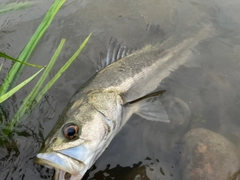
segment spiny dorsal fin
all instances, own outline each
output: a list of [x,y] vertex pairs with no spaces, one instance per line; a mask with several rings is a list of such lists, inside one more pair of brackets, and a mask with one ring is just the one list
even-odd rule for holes
[[100,59],[98,63],[98,71],[102,69],[116,61],[130,54],[136,50],[126,47],[128,46],[123,45],[119,42],[118,42],[116,38],[111,37],[109,43],[108,51],[106,56],[102,53],[100,53]]
[[[127,56],[137,50],[138,49],[133,49],[126,46],[119,42],[116,38],[112,37],[111,36],[109,43],[107,54],[106,56],[102,53],[100,53],[100,56],[98,64],[98,70],[96,71],[99,71],[109,65],[118,60],[123,58],[123,57]],[[165,36],[163,31],[159,25],[153,24],[148,24],[147,27],[148,36],[146,41],[144,42],[147,42],[151,44],[157,41],[158,43],[162,41],[164,36]]]

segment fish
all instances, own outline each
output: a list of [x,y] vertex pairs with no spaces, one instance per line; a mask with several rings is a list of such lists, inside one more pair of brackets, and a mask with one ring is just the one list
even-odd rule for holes
[[147,45],[137,50],[131,49],[123,45],[113,38],[110,41],[108,50],[106,56],[101,56],[96,74],[87,81],[72,97],[56,124],[47,137],[40,151],[36,156],[36,162],[50,168],[55,168],[55,180],[80,180],[86,172],[97,160],[109,145],[112,140],[134,113],[147,120],[159,122],[170,122],[168,115],[161,101],[161,96],[165,90],[158,90],[159,85],[172,71],[177,69],[182,65],[190,63],[194,54],[192,49],[204,40],[213,34],[213,27],[210,25],[204,25],[195,32],[187,35],[178,34],[165,38],[162,42]]

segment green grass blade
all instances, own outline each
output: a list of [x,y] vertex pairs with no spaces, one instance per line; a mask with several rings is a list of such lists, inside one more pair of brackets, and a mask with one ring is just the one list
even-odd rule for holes
[[62,39],[58,47],[49,63],[44,72],[37,83],[28,95],[24,100],[17,112],[15,114],[10,124],[12,124],[9,126],[14,126],[25,113],[26,111],[30,109],[30,111],[31,111],[34,100],[36,96],[39,92],[39,91],[48,75],[49,75],[49,73],[56,61],[61,51],[66,40],[64,39]]
[[4,64],[1,64],[0,67],[0,73],[3,65]]
[[34,64],[23,62],[12,57],[7,55],[8,54],[5,54],[1,52],[0,53],[0,57],[11,60],[15,62],[19,62],[19,63],[33,67],[39,68],[43,68],[45,67],[40,65]]
[[6,13],[10,11],[24,9],[29,7],[33,5],[34,4],[36,3],[34,2],[21,2],[19,3],[11,3],[6,5],[0,4],[0,14]]
[[24,86],[27,84],[39,74],[44,68],[40,69],[39,71],[29,78],[21,83],[17,86],[13,88],[13,89],[1,96],[0,97],[0,103],[1,103],[10,97]]
[[[66,0],[55,0],[55,1],[46,14],[43,20],[33,35],[30,40],[21,53],[18,58],[20,61],[27,62],[29,58],[36,46],[39,41],[51,23],[56,14],[59,10]],[[7,89],[8,90],[14,79],[16,80],[19,74],[21,73],[22,67],[20,63],[15,63],[11,69],[10,70],[6,78],[5,79],[3,84],[0,89],[0,96],[6,93]]]
[[40,101],[42,97],[52,86],[59,78],[62,74],[63,73],[65,72],[74,61],[81,52],[86,45],[92,33],[89,34],[89,35],[80,46],[78,50],[75,53],[64,65],[57,73],[48,83],[44,88],[38,95],[35,100],[36,100],[36,104]]

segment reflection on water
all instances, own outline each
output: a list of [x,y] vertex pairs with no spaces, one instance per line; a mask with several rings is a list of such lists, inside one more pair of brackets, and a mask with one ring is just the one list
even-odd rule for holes
[[119,164],[112,168],[110,164],[106,166],[104,170],[99,171],[96,166],[93,166],[86,174],[83,179],[92,179],[90,180],[99,179],[103,179],[107,180],[114,179],[118,180],[123,179],[141,180],[158,179],[169,179],[169,178],[173,179],[173,177],[176,171],[174,166],[172,166],[168,169],[165,171],[164,163],[159,161],[158,159],[153,160],[149,157],[147,157],[142,161],[140,161],[129,166],[123,167],[119,165]]
[[[142,161],[138,163],[132,165],[134,166],[130,167],[122,167],[119,165],[118,165],[115,167],[110,169],[110,165],[109,165],[102,171],[100,171],[96,172],[92,178],[89,177],[89,173],[88,175],[87,173],[83,179],[121,179],[132,179],[136,180],[143,179],[150,179],[147,177],[146,170],[146,166],[142,165]],[[97,167],[93,167],[91,170],[95,170],[93,169]]]
[[[34,159],[44,139],[56,122],[60,114],[73,93],[90,77],[94,74],[99,52],[105,53],[109,39],[112,35],[132,48],[139,48],[149,43],[158,41],[147,33],[148,24],[158,24],[167,38],[177,32],[189,34],[207,23],[212,23],[216,31],[215,36],[204,40],[193,51],[193,59],[198,62],[196,67],[183,66],[178,69],[171,70],[171,75],[162,82],[160,88],[167,90],[163,97],[163,102],[171,118],[171,124],[166,124],[146,121],[135,114],[126,125],[113,140],[110,145],[89,172],[85,175],[84,179],[148,180],[188,179],[192,177],[199,179],[216,178],[227,179],[240,169],[238,158],[240,146],[240,110],[240,53],[240,22],[240,2],[236,0],[225,1],[221,0],[202,1],[190,0],[185,1],[173,0],[146,0],[119,1],[115,0],[107,1],[80,1],[74,0],[66,3],[41,41],[29,62],[46,65],[62,37],[67,37],[67,42],[65,48],[50,77],[50,79],[76,49],[80,42],[92,31],[93,35],[82,55],[67,72],[48,93],[30,117],[19,125],[12,136],[0,144],[0,179],[22,179],[26,180],[39,179],[52,179],[54,171],[41,166],[34,163]],[[27,10],[13,12],[0,16],[0,50],[13,56],[17,56],[31,36],[52,2],[42,2]],[[32,83],[1,106],[5,111],[0,120],[0,127],[10,119],[26,95],[34,84]],[[0,84],[11,66],[11,62],[4,60],[4,67],[0,75]],[[34,70],[28,67],[20,78],[20,81],[33,74]],[[205,158],[209,157],[217,169]],[[225,159],[225,166],[222,165],[221,159]],[[206,138],[212,136],[215,142]],[[231,152],[231,157],[226,154]],[[230,161],[228,157],[235,160]]]

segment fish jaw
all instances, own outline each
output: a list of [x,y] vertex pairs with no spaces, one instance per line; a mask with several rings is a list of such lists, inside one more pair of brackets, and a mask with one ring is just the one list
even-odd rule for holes
[[[94,147],[92,145],[88,147],[88,143],[80,145],[75,147],[64,149],[59,150],[55,150],[51,152],[40,152],[37,156],[36,162],[49,168],[55,168],[55,180],[79,180],[83,177],[86,172],[95,162],[98,158],[105,150],[111,141],[115,134],[116,133],[112,134],[109,134],[109,137],[102,141],[97,143]],[[68,177],[70,178],[65,178]]]
[[68,173],[62,170],[58,169],[55,170],[55,175],[54,180],[81,180],[83,176],[81,174],[77,175],[71,175]]
[[45,152],[37,154],[37,157],[36,162],[49,168],[55,168],[55,180],[80,180],[91,166],[95,163],[98,158],[105,150],[115,135],[117,133],[115,133],[111,135],[107,139],[98,143],[99,147],[93,149],[96,151],[88,150],[92,148],[82,145],[67,149],[59,150],[55,152]]
[[[88,168],[84,163],[80,162],[77,161],[72,158],[68,157],[67,156],[57,152],[53,152],[49,153],[41,153],[37,154],[37,157],[36,162],[39,164],[46,166],[50,168],[54,167],[55,169],[55,180],[77,180],[81,179],[87,170]],[[70,174],[70,176],[69,178],[65,178],[66,176],[66,174]]]

